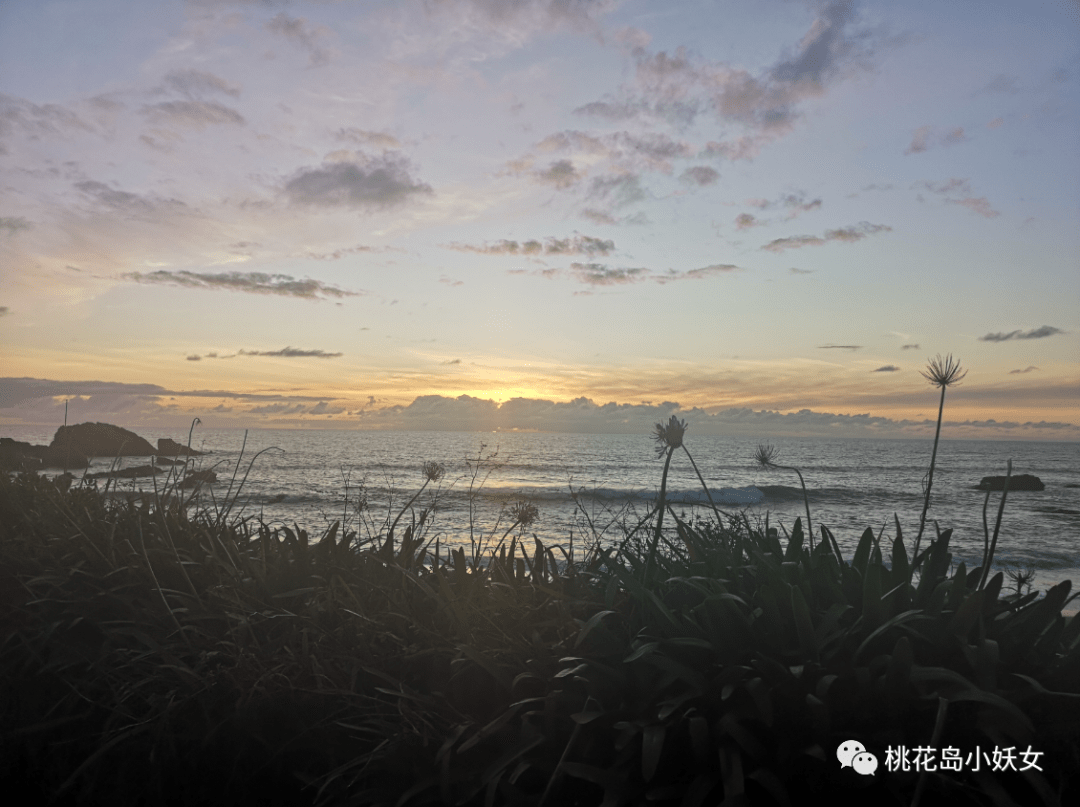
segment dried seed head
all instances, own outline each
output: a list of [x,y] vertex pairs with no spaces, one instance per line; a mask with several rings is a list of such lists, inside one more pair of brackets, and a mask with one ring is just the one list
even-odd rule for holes
[[943,388],[958,383],[968,372],[960,373],[960,361],[954,361],[950,353],[943,361],[939,353],[928,365],[928,372],[919,371],[932,385]]
[[539,511],[536,506],[528,502],[522,500],[517,502],[511,507],[510,512],[516,523],[526,527],[535,522],[539,515]]
[[680,421],[672,414],[667,425],[657,423],[655,429],[656,433],[653,438],[657,443],[656,450],[659,457],[663,457],[668,450],[682,447],[683,439],[687,426],[686,421]]
[[768,467],[774,464],[773,460],[775,459],[777,452],[775,448],[770,445],[765,445],[759,444],[755,456],[755,460],[763,467]]
[[423,473],[428,480],[432,482],[436,482],[441,479],[445,472],[444,466],[440,463],[430,461],[432,462],[426,462],[423,467]]

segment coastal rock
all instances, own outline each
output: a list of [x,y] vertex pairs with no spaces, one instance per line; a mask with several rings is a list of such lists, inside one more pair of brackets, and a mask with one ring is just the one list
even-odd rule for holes
[[187,463],[183,460],[173,460],[160,455],[153,458],[154,464],[162,466],[171,466],[184,465]]
[[165,456],[201,456],[206,452],[202,452],[190,449],[186,446],[176,442],[170,438],[159,438],[157,442],[158,447],[157,454]]
[[86,474],[84,478],[88,479],[109,478],[132,478],[146,476],[150,476],[163,473],[162,469],[157,468],[149,465],[143,465],[117,470]]
[[201,470],[188,475],[181,484],[181,488],[187,488],[202,484],[215,482],[217,478],[216,474],[211,470]]
[[86,468],[89,464],[88,456],[71,446],[60,447],[40,446],[7,438],[0,438],[0,469],[10,471],[37,471],[46,468]]
[[157,452],[149,442],[130,431],[114,425],[101,423],[84,423],[72,426],[63,426],[58,429],[50,446],[54,450],[59,449],[77,452],[88,457],[147,456],[157,455]]
[[[1036,475],[1022,474],[1009,477],[1009,491],[1041,491],[1045,489],[1045,485]],[[998,491],[1004,489],[1007,476],[984,476],[976,489]]]

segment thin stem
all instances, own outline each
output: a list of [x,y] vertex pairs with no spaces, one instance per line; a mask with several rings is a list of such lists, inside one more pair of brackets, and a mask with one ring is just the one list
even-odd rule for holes
[[1012,460],[1007,461],[1007,473],[1000,502],[994,531],[988,555],[985,560],[978,589],[982,589],[985,585],[988,578],[990,567],[998,539],[999,531],[1011,476]]
[[666,498],[666,483],[670,464],[674,451],[674,445],[668,448],[662,476],[661,488],[659,494],[657,522],[646,568],[646,581],[648,581],[652,569],[654,558],[658,545],[660,539],[664,514]]
[[696,464],[684,443],[683,449],[687,455],[698,478],[701,483],[710,504],[717,518],[718,526],[722,525],[720,513],[711,496],[709,489],[704,480]]
[[917,555],[922,535],[925,527],[926,515],[928,510],[936,459],[936,455],[940,434],[946,386],[942,384],[939,406],[939,413],[937,421],[936,431],[924,500],[924,505],[920,519],[920,527],[915,541],[913,555]]

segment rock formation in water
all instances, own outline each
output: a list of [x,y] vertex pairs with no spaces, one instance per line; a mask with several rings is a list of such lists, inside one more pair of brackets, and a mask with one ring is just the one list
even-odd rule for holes
[[156,475],[165,472],[161,469],[148,465],[142,465],[133,467],[112,471],[85,474],[84,478],[88,479],[109,478],[131,478]]
[[176,442],[170,438],[159,438],[157,442],[158,446],[157,453],[163,456],[201,456],[206,452],[202,452],[190,449],[186,446]]
[[149,442],[130,431],[114,425],[101,423],[85,423],[72,426],[63,426],[58,429],[49,448],[75,451],[89,457],[150,456],[158,454]]
[[1037,476],[1025,474],[1008,477],[1004,476],[993,476],[983,477],[977,489],[999,491],[1004,489],[1006,479],[1009,479],[1009,491],[1041,491],[1045,489],[1045,485]]
[[181,483],[181,488],[187,488],[202,484],[215,482],[217,478],[216,474],[211,470],[202,470],[187,475]]
[[33,445],[29,443],[6,438],[0,438],[0,470],[11,471],[37,471],[46,468],[86,468],[89,463],[88,456],[71,446],[58,447]]

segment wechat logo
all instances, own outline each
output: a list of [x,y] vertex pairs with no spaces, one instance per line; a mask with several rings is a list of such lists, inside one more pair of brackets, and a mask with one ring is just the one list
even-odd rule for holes
[[865,747],[857,741],[849,740],[838,746],[836,754],[842,768],[851,767],[858,773],[864,775],[873,775],[878,767],[878,761],[875,755],[866,751]]

